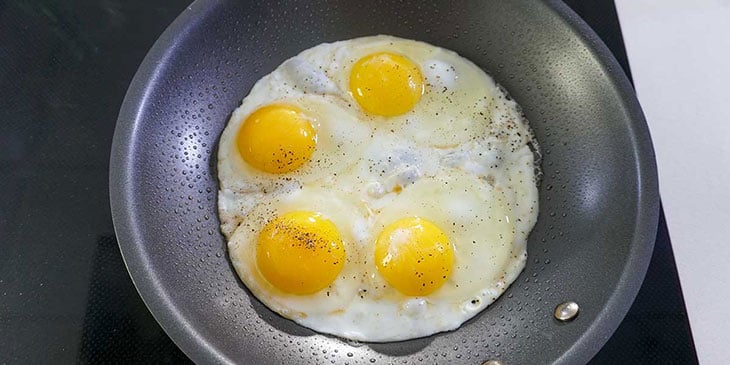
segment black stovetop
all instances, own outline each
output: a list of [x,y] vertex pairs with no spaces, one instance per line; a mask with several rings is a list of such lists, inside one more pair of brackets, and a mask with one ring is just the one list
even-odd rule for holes
[[[0,150],[0,321],[0,363],[183,363],[189,361],[159,327],[139,297],[126,271],[114,235],[108,199],[108,162],[115,119],[125,92],[139,63],[160,32],[188,5],[186,1],[48,0],[42,1],[0,0]],[[697,362],[665,220],[662,214],[652,261],[644,284],[624,322],[591,363],[686,364]],[[572,0],[567,2],[591,25],[611,49],[625,70],[629,71],[613,0]]]

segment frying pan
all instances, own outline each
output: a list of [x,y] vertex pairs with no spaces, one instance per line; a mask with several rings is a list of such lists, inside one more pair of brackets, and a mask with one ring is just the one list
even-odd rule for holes
[[[110,176],[113,217],[122,254],[138,291],[162,327],[188,356],[198,363],[477,363],[498,359],[505,364],[586,363],[613,333],[633,301],[648,265],[658,220],[658,194],[655,162],[647,126],[628,80],[596,34],[562,3],[555,1],[477,1],[424,3],[420,1],[273,1],[258,3],[219,0],[200,0],[192,4],[164,33],[143,61],[125,97],[114,136]],[[428,42],[455,51],[476,63],[501,83],[522,106],[542,148],[544,178],[540,187],[540,215],[528,243],[528,264],[516,282],[494,304],[455,331],[397,343],[361,344],[315,333],[273,313],[252,296],[240,282],[229,263],[216,214],[216,142],[228,118],[256,81],[299,51],[321,43],[384,33]],[[552,316],[555,306],[570,300],[579,304],[580,313],[572,322],[560,322]]]

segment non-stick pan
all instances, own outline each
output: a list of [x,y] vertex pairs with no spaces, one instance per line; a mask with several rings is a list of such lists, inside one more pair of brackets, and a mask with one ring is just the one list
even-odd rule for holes
[[[626,77],[601,41],[574,13],[558,1],[459,1],[455,2],[389,1],[281,1],[255,2],[203,0],[193,3],[162,35],[139,68],[123,103],[114,138],[111,165],[111,196],[114,222],[124,259],[138,290],[157,320],[188,356],[200,363],[352,363],[456,363],[479,364],[487,360],[500,360],[505,364],[586,363],[613,333],[635,297],[648,264],[657,226],[658,196],[654,156],[645,120]],[[314,332],[272,313],[247,291],[230,266],[216,213],[216,142],[230,115],[257,80],[291,56],[320,43],[382,33],[424,41],[456,51],[489,72],[523,107],[542,147],[544,178],[540,187],[540,215],[529,240],[527,268],[500,299],[456,331],[403,342],[380,344],[354,343]],[[580,312],[572,322],[560,322],[553,316],[556,305],[570,300],[578,304]]]

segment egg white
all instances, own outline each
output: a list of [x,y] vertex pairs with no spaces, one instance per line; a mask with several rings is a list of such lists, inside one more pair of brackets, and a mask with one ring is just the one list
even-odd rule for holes
[[[339,89],[338,94],[350,108],[362,114],[361,118],[372,121],[376,128],[393,130],[397,133],[410,135],[416,143],[439,147],[450,147],[486,133],[490,120],[490,109],[499,93],[496,83],[477,66],[453,52],[421,42],[386,36],[376,36],[335,43],[303,52],[301,57],[314,63],[323,64],[323,72],[332,78]],[[421,99],[412,110],[400,116],[386,117],[368,115],[360,109],[349,90],[349,76],[353,66],[360,58],[376,52],[388,52],[404,55],[420,68],[425,84],[425,91]],[[331,59],[325,63],[323,58]]]
[[[350,338],[377,342],[402,340],[455,329],[495,300],[517,276],[524,267],[526,259],[526,237],[515,235],[514,215],[509,208],[507,198],[502,192],[470,174],[456,170],[446,170],[436,176],[420,179],[406,188],[378,213],[371,232],[380,232],[387,225],[404,217],[420,217],[429,220],[444,231],[454,247],[454,267],[446,283],[431,294],[420,297],[405,296],[386,283],[371,259],[364,266],[367,280],[363,285],[367,290],[360,290],[361,295],[353,300],[343,316],[352,318],[352,328],[343,328]],[[372,320],[356,322],[357,318],[368,318]]]
[[[536,141],[518,105],[482,70],[456,53],[424,43],[384,35],[323,44],[303,51],[260,80],[233,115],[222,136],[219,148],[219,209],[221,229],[229,240],[228,249],[237,273],[255,296],[276,312],[314,330],[356,340],[377,342],[402,340],[454,329],[489,305],[515,280],[525,265],[527,238],[537,219],[538,205],[537,187],[539,155]],[[341,232],[348,256],[341,274],[328,288],[312,295],[289,295],[268,284],[256,269],[255,248],[257,233],[269,219],[293,210],[317,211],[333,221]],[[374,241],[384,226],[398,219],[414,215],[428,219],[445,231],[455,246],[455,266],[446,284],[426,297],[406,297],[385,282],[374,266]],[[283,99],[319,116],[317,130],[327,141],[319,140],[311,163],[285,177],[261,173],[246,166],[236,151],[235,137],[242,120],[258,106]],[[400,116],[388,118],[366,115],[348,92],[348,79],[352,65],[361,57],[383,50],[405,55],[420,67],[426,82],[426,91],[414,109]]]
[[[364,256],[363,249],[358,242],[367,223],[355,200],[343,193],[327,188],[307,186],[274,196],[262,199],[243,219],[228,242],[228,248],[231,261],[239,276],[256,297],[272,309],[286,317],[300,322],[308,318],[318,324],[314,329],[326,331],[333,318],[346,309],[355,296],[362,280],[362,275],[359,271]],[[294,211],[310,211],[320,213],[322,217],[333,222],[340,234],[346,253],[346,263],[335,281],[325,289],[311,295],[298,295],[286,293],[272,285],[262,275],[256,262],[256,249],[259,235],[264,226],[275,217]]]
[[[525,236],[516,234],[513,214],[509,208],[506,195],[471,174],[455,169],[433,177],[420,179],[394,196],[390,203],[375,214],[365,202],[354,195],[323,187],[303,187],[270,199],[263,199],[244,219],[228,243],[230,257],[240,277],[257,298],[282,315],[315,330],[358,340],[378,342],[401,340],[453,329],[495,300],[524,267],[526,257]],[[338,278],[325,289],[312,295],[294,295],[283,292],[267,282],[258,269],[256,258],[257,237],[264,225],[275,217],[298,209],[318,212],[333,222],[340,232],[347,256],[346,263]],[[376,234],[392,221],[411,216],[418,216],[429,220],[444,230],[454,246],[455,264],[448,281],[432,294],[422,297],[405,296],[387,284],[374,266],[372,247]]]
[[[222,188],[240,192],[259,191],[283,180],[297,180],[304,183],[327,177],[345,168],[360,157],[362,151],[370,140],[370,127],[360,122],[350,113],[321,96],[305,95],[294,97],[270,94],[273,88],[268,90],[256,90],[256,97],[248,97],[233,114],[220,139],[218,161],[220,181]],[[300,108],[311,120],[317,135],[317,143],[310,160],[297,170],[283,174],[274,174],[260,171],[247,164],[238,152],[236,141],[239,129],[248,116],[257,109],[268,104],[289,104]]]
[[[274,81],[280,73],[276,73],[271,77],[267,77],[257,84],[252,93],[233,114],[220,139],[218,154],[218,176],[220,184],[219,201],[219,209],[224,233],[228,238],[242,218],[253,206],[255,201],[267,194],[275,194],[281,191],[288,191],[307,183],[330,180],[336,177],[337,173],[358,161],[369,142],[371,133],[369,126],[358,121],[351,113],[329,101],[323,96],[301,94],[295,97],[298,92],[288,89],[290,94],[274,92],[280,90]],[[238,151],[236,141],[238,132],[245,119],[258,108],[271,103],[280,103],[294,105],[303,110],[311,120],[317,135],[317,143],[310,160],[298,170],[283,174],[273,174],[257,170],[245,162]]]

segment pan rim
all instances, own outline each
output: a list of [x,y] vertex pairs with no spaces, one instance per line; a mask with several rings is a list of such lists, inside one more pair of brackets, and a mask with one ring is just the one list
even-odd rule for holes
[[[153,270],[149,270],[150,263],[140,244],[144,222],[135,219],[135,208],[140,204],[134,200],[135,186],[129,173],[136,162],[133,137],[141,122],[141,113],[146,103],[150,86],[155,83],[168,59],[174,52],[177,38],[195,28],[197,23],[221,4],[222,0],[196,0],[181,13],[156,41],[140,65],[127,91],[118,116],[112,143],[110,162],[110,201],[115,231],[124,262],[137,290],[153,316],[179,348],[196,363],[236,363],[219,351],[187,321],[184,315],[173,304]],[[561,0],[543,0],[545,4],[569,27],[574,30],[582,44],[597,60],[617,92],[628,119],[632,120],[628,133],[635,147],[634,156],[639,186],[637,197],[637,217],[634,223],[634,241],[619,281],[606,304],[590,326],[554,363],[559,364],[586,363],[597,353],[618,327],[637,295],[651,259],[659,216],[659,199],[656,164],[648,127],[630,82],[613,55],[593,30]]]

